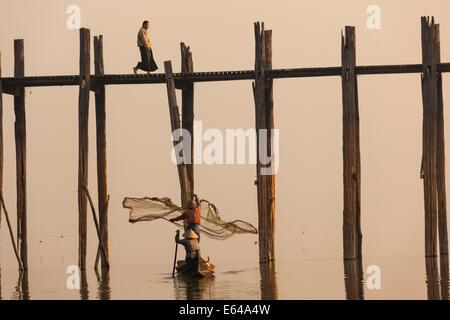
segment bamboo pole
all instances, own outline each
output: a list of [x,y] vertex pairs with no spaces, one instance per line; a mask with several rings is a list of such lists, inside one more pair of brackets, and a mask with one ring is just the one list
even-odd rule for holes
[[[164,61],[166,83],[168,99],[170,118],[172,133],[176,130],[180,129],[181,127],[179,112],[179,109],[176,100],[175,86],[172,69],[171,61]],[[188,195],[191,194],[190,186],[185,163],[183,162],[177,165],[177,166],[181,190],[181,197],[182,205],[185,206],[189,200]],[[174,146],[180,142],[174,141]],[[186,224],[185,227],[186,230]]]
[[361,198],[360,181],[361,177],[360,166],[359,127],[359,117],[357,87],[357,79],[355,71],[356,60],[355,37],[355,27],[349,26],[345,26],[345,38],[341,33],[341,50],[342,66],[341,77],[342,81],[343,121],[343,172],[344,194],[343,229],[343,251],[344,259],[355,259],[361,257],[362,245],[362,238],[360,226],[360,204]]
[[[3,197],[3,193],[1,189],[0,192],[0,198],[1,206],[3,209],[5,214],[6,220],[10,235],[12,244],[14,251],[16,257],[19,265],[19,270],[23,271],[23,265],[21,260],[19,256],[19,253],[16,246],[12,229],[9,218],[8,212],[7,212]],[[1,211],[0,213],[1,215]]]
[[[108,262],[106,255],[106,251],[103,245],[102,241],[102,237],[99,225],[97,218],[97,216],[93,202],[88,189],[84,184],[83,188],[87,195],[90,204],[94,222],[100,246],[103,259],[105,262]],[[107,263],[104,267],[108,269],[109,268],[109,264]],[[102,269],[103,267],[103,265],[102,264]]]
[[[14,98],[15,124],[16,163],[17,195],[17,224],[18,228],[17,237],[18,246],[24,270],[28,270],[27,251],[27,215],[26,176],[26,127],[25,104],[25,90],[23,86],[16,87]],[[14,73],[15,77],[24,77],[24,43],[23,39],[16,39],[14,42],[14,52],[15,58]]]
[[[105,252],[106,260],[104,261],[102,254],[102,268],[105,268],[109,263],[108,225],[108,213],[105,209],[107,205],[108,196],[107,191],[107,170],[106,147],[106,126],[105,97],[105,85],[102,83],[97,83],[95,90],[96,123],[97,155],[97,167],[98,189],[98,200],[99,220],[101,239]],[[94,37],[94,53],[95,75],[104,75],[103,50],[103,36],[101,35],[98,37]]]
[[79,94],[79,155],[78,178],[78,200],[79,222],[79,259],[78,263],[81,270],[86,270],[87,225],[87,201],[85,193],[83,191],[83,186],[87,184],[88,180],[88,125],[89,105],[90,83],[90,29],[80,28],[80,71]]
[[424,190],[425,230],[425,253],[426,257],[432,257],[436,256],[437,236],[436,238],[437,220],[437,158],[436,154],[437,148],[437,111],[438,107],[436,63],[437,63],[435,51],[436,39],[436,31],[434,27],[434,17],[430,23],[429,18],[421,17],[421,24],[422,52],[423,71],[421,75],[423,110],[423,126],[422,155]]

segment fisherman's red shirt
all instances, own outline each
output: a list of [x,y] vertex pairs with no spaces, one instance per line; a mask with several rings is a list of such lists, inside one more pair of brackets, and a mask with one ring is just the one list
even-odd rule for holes
[[201,205],[200,202],[195,208],[185,211],[180,218],[182,219],[186,219],[188,223],[191,223],[200,224]]

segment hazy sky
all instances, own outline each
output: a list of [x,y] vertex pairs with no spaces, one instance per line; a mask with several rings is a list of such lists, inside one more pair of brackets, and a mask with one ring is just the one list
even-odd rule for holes
[[[13,39],[22,38],[25,42],[25,75],[61,75],[78,73],[79,33],[66,27],[68,5],[78,5],[81,10],[81,26],[91,29],[91,36],[104,35],[105,73],[129,73],[140,58],[135,36],[143,20],[150,20],[150,35],[159,72],[164,72],[164,60],[171,60],[174,72],[180,71],[180,41],[191,46],[195,71],[208,71],[252,69],[254,65],[254,42],[253,21],[264,21],[266,29],[273,30],[273,68],[340,66],[340,35],[346,24],[356,27],[357,65],[421,63],[420,20],[421,15],[434,15],[440,26],[442,62],[449,62],[450,38],[450,3],[446,0],[418,1],[330,1],[166,1],[17,1],[0,1],[0,45],[3,76],[13,76]],[[280,79],[274,81],[274,109],[275,127],[280,129],[280,167],[276,179],[276,246],[278,259],[342,257],[342,226],[343,192],[341,81],[339,77]],[[358,76],[360,117],[363,252],[368,256],[424,254],[424,234],[423,180],[419,179],[422,141],[422,106],[419,74]],[[110,86],[106,87],[108,190],[111,196],[110,213],[110,243],[112,263],[140,264],[172,260],[174,226],[164,221],[129,224],[126,210],[120,205],[124,197],[167,196],[179,202],[179,185],[176,167],[170,160],[170,124],[165,84]],[[78,87],[26,88],[28,217],[30,269],[44,256],[48,260],[64,253],[68,264],[77,262]],[[196,165],[195,170],[196,194],[217,204],[225,220],[242,219],[258,225],[254,165]],[[251,80],[195,84],[195,119],[203,121],[203,129],[252,128],[255,123]],[[13,98],[4,94],[4,134],[5,156],[4,196],[14,224],[16,203]],[[202,251],[216,260],[257,259],[256,235],[235,237],[223,242],[202,238]],[[91,93],[89,185],[93,198],[97,199],[94,111],[94,97]],[[366,25],[368,5],[378,5],[381,9],[381,30],[369,30]],[[0,230],[2,264],[15,265],[6,228]],[[88,264],[92,264],[97,246],[91,217],[89,212]],[[444,105],[448,100],[448,75],[444,74]],[[450,129],[446,127],[446,142],[450,141]],[[445,122],[450,123],[449,113],[445,111]],[[181,92],[176,93],[181,107]]]

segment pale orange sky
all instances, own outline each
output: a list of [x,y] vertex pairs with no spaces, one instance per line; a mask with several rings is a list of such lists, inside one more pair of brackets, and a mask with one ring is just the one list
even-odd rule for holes
[[[130,73],[139,58],[136,35],[143,19],[151,20],[150,35],[159,72],[164,72],[164,60],[172,60],[173,71],[180,71],[180,41],[190,46],[196,71],[252,69],[254,64],[254,44],[253,21],[264,21],[266,29],[273,30],[273,68],[340,66],[340,34],[345,25],[356,26],[357,65],[421,63],[420,20],[421,15],[434,15],[440,26],[442,62],[449,62],[450,38],[450,4],[447,0],[419,1],[203,1],[17,1],[0,2],[0,46],[3,77],[13,75],[13,39],[23,38],[25,42],[25,75],[58,75],[78,73],[79,31],[66,29],[66,8],[72,4],[80,5],[82,26],[91,29],[91,36],[104,34],[105,73]],[[276,247],[278,259],[342,257],[342,123],[341,82],[339,77],[280,79],[274,81],[275,127],[280,129],[280,168],[276,178]],[[363,252],[368,256],[424,254],[423,180],[419,180],[422,128],[420,74],[358,76],[360,117]],[[112,264],[151,264],[154,260],[168,261],[172,259],[174,227],[166,222],[129,224],[127,214],[121,203],[125,196],[168,196],[179,202],[179,184],[176,168],[170,160],[170,127],[166,89],[164,84],[108,86],[106,90],[108,177],[110,196],[110,243]],[[43,257],[51,259],[63,253],[68,264],[77,262],[78,212],[77,207],[78,125],[78,87],[26,88],[28,216],[30,270]],[[254,185],[255,169],[253,165],[200,165],[195,167],[196,194],[217,204],[225,220],[242,219],[257,225],[256,189]],[[254,128],[254,105],[250,81],[195,83],[195,118],[203,121],[204,128]],[[4,195],[14,224],[16,195],[13,98],[4,94],[4,128],[5,162]],[[217,260],[257,259],[256,236],[235,236],[223,242],[203,238],[201,251]],[[95,116],[93,95],[91,93],[89,185],[92,196],[96,199]],[[1,265],[15,265],[6,228],[0,229]],[[381,30],[368,30],[366,7],[374,4],[381,7]],[[89,211],[88,265],[95,259],[96,239]],[[444,74],[444,107],[448,100],[448,75]],[[446,127],[446,142],[450,141],[450,129]],[[445,122],[450,123],[449,114],[445,110]],[[177,92],[180,107],[181,94]]]

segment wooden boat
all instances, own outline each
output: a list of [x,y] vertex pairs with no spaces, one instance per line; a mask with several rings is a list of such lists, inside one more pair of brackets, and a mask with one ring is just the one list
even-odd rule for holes
[[198,263],[193,263],[189,264],[184,260],[178,260],[177,263],[176,269],[178,273],[183,276],[194,277],[199,277],[201,278],[214,276],[215,265],[209,262],[209,256],[208,260],[204,260],[201,256],[198,255]]

